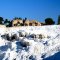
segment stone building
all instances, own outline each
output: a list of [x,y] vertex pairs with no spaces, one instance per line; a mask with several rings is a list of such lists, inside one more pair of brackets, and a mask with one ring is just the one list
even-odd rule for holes
[[35,20],[31,20],[29,23],[29,26],[41,26],[41,23]]
[[27,20],[24,22],[24,26],[29,26],[29,20]]
[[26,26],[41,26],[41,23],[36,21],[37,20],[26,20],[24,24]]
[[12,26],[21,26],[23,24],[23,20],[17,19],[12,21]]
[[23,20],[17,19],[12,21],[12,26],[41,26],[43,24],[35,20],[26,20],[23,24]]

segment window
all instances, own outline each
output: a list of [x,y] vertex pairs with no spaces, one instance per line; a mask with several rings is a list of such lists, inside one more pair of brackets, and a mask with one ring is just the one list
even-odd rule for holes
[[17,24],[14,24],[14,26],[17,26]]
[[29,26],[32,26],[32,23],[29,23]]
[[18,24],[20,24],[19,20],[17,23]]
[[35,26],[38,26],[38,23],[35,23]]

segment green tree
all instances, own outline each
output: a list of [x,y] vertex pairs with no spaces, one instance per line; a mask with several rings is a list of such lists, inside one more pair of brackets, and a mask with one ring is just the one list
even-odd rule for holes
[[10,21],[7,19],[5,19],[4,24],[7,26],[5,27],[9,27]]
[[8,21],[8,19],[5,19],[4,23],[7,23]]
[[3,20],[4,21],[2,16],[1,18],[0,16],[0,24],[3,24]]
[[20,16],[18,19],[22,20],[22,18]]
[[55,23],[52,18],[46,18],[45,21],[46,26],[47,25],[51,25],[55,24]]
[[12,27],[12,21],[13,23],[12,19],[9,24],[9,27]]
[[13,18],[14,20],[18,19],[22,20],[22,18],[20,17],[15,17]]
[[56,24],[60,24],[60,14],[58,17],[58,23]]
[[26,16],[24,20],[23,18],[23,27],[25,23],[26,19],[27,20]]
[[12,19],[15,20],[19,18],[15,17]]

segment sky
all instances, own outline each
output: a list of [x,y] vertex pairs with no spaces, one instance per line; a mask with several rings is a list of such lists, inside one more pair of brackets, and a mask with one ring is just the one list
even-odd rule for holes
[[27,17],[28,19],[35,20],[42,22],[45,22],[43,21],[47,18],[52,18],[57,24],[58,17],[60,14],[60,0],[0,0],[0,16],[4,18],[5,20],[6,18],[11,20],[15,17],[20,17],[24,18]]

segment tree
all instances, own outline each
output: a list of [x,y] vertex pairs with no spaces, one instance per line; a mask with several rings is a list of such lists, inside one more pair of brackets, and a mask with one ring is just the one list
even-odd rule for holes
[[9,26],[10,27],[12,27],[12,22],[14,21],[10,21]]
[[18,19],[22,20],[22,18],[20,16]]
[[3,20],[4,21],[2,17],[0,17],[0,24],[3,24]]
[[51,25],[55,24],[55,23],[52,18],[46,18],[45,21],[46,26],[47,25]]
[[8,19],[5,19],[4,23],[7,23],[8,21]]
[[7,19],[5,19],[4,24],[7,26],[5,27],[9,27],[10,21]]
[[22,20],[22,18],[20,17],[16,17],[12,19],[14,19],[14,20],[18,19]]
[[23,27],[25,23],[26,19],[27,20],[26,16],[24,20],[23,18]]
[[60,14],[58,17],[58,24],[60,24]]

